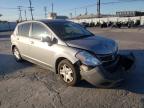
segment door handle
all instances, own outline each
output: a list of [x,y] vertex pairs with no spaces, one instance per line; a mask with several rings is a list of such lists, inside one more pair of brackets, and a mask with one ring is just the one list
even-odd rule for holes
[[32,41],[29,42],[32,44],[34,44],[34,42]]

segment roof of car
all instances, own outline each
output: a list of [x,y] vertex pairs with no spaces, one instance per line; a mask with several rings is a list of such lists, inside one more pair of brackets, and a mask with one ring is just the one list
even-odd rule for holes
[[70,22],[68,20],[56,19],[46,19],[42,20],[39,20],[39,21],[44,23],[55,22]]
[[45,19],[43,20],[31,20],[22,22],[17,25],[19,25],[27,23],[36,22],[41,22],[46,24],[50,22],[63,22],[61,23],[67,22],[71,22],[67,20],[57,19]]

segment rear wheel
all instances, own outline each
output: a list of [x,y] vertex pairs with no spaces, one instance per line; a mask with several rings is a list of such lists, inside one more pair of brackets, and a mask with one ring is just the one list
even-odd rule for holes
[[13,54],[17,62],[21,62],[22,60],[20,53],[17,47],[14,47],[13,50]]
[[58,68],[58,72],[61,79],[61,80],[69,86],[73,86],[77,84],[79,82],[80,78],[80,74],[78,73],[80,73],[76,66],[74,66],[71,62],[66,59],[64,60],[63,60],[59,63]]

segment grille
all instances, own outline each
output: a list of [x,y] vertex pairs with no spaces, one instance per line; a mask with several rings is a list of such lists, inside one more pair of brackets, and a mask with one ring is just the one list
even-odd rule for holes
[[115,60],[116,56],[117,55],[111,54],[107,55],[99,55],[98,58],[103,62],[107,62]]
[[113,71],[114,73],[117,68],[117,64],[119,59],[119,57],[117,53],[111,53],[113,54],[104,55],[100,55],[96,56],[100,59],[98,60],[101,60],[102,64],[106,70],[112,73]]

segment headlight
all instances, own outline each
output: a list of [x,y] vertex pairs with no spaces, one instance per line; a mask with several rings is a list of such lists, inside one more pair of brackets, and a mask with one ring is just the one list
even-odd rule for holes
[[101,62],[95,57],[89,53],[85,51],[81,51],[83,52],[80,52],[76,54],[76,58],[78,58],[84,65],[91,66],[96,66],[101,64]]

